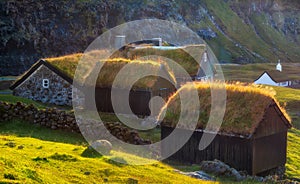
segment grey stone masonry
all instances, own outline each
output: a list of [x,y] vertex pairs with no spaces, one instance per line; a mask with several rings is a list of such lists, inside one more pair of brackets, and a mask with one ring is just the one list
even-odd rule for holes
[[[14,95],[23,97],[31,99],[36,101],[40,101],[44,103],[49,103],[57,105],[65,105],[72,106],[72,85],[54,72],[44,65],[42,65],[37,69],[24,81],[13,90]],[[43,80],[45,79],[49,81],[47,86],[43,85]]]

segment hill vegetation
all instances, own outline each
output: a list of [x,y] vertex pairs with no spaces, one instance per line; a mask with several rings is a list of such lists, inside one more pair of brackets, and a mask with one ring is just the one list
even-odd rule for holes
[[[284,62],[300,62],[299,47],[299,4],[296,0],[278,1],[250,1],[218,0],[214,1],[206,0],[202,1],[190,0],[186,1],[180,0],[166,0],[162,2],[142,1],[135,0],[127,1],[93,1],[83,0],[77,1],[43,2],[33,3],[29,0],[12,2],[0,1],[0,5],[3,10],[0,14],[1,20],[0,43],[2,47],[0,51],[0,75],[19,75],[29,68],[34,62],[43,57],[53,57],[78,52],[83,52],[92,41],[104,32],[116,26],[129,21],[147,18],[154,18],[173,21],[187,26],[204,38],[222,62],[232,63],[276,62],[279,58]],[[161,32],[160,36],[165,39],[170,37],[167,32]],[[32,14],[36,9],[45,12],[40,15]],[[187,43],[194,43],[186,34]],[[131,32],[140,35],[139,29]],[[23,54],[26,49],[28,54]]]

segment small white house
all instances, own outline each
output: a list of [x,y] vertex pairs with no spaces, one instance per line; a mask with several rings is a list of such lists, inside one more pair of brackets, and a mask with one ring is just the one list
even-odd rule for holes
[[278,64],[276,66],[276,70],[265,71],[253,82],[256,84],[262,84],[276,86],[283,86],[285,87],[293,85],[293,81],[287,77],[288,75],[284,72],[282,70],[282,64],[281,66],[280,60],[278,60]]
[[282,86],[287,87],[285,86],[290,86],[292,85],[292,81],[287,78],[279,71],[264,71],[263,74],[258,77],[259,78],[254,81],[255,84],[262,84],[276,86]]

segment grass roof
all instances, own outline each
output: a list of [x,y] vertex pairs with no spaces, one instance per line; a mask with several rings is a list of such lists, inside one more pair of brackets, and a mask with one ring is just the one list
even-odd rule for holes
[[[176,84],[175,78],[173,73],[165,62],[160,62],[148,60],[143,61],[141,60],[132,60],[121,58],[112,58],[114,59],[100,60],[94,63],[94,62],[87,61],[87,64],[81,63],[85,70],[89,73],[95,68],[96,63],[100,64],[100,63],[104,64],[101,69],[98,75],[97,82],[97,87],[111,87],[115,78],[122,68],[126,65],[128,66],[128,71],[124,74],[120,76],[123,78],[123,84],[129,84],[130,79],[134,79],[138,74],[144,73],[144,71],[149,70],[153,73],[153,76],[148,76],[143,78],[139,80],[134,84],[133,88],[152,88],[160,77],[156,77],[161,71],[166,76],[168,80],[172,81],[172,83]],[[96,54],[92,52],[84,55],[80,53],[53,58],[44,59],[49,63],[64,73],[71,78],[74,78],[75,72],[77,68],[79,62],[82,56],[90,57],[90,55],[92,60],[92,54]],[[86,73],[85,80],[89,76]]]
[[[269,88],[263,88],[259,86],[242,84],[238,83],[239,84],[227,84],[225,85],[227,96],[226,108],[225,113],[221,127],[220,132],[232,134],[245,135],[249,135],[253,133],[258,125],[262,120],[266,109],[272,104],[276,103],[281,110],[285,115],[285,116],[290,122],[289,116],[285,112],[285,110],[281,108],[274,97],[275,92]],[[163,120],[162,125],[173,127],[177,124],[180,113],[180,92],[188,94],[191,89],[197,89],[200,103],[200,109],[188,109],[188,111],[200,110],[200,113],[196,129],[203,129],[206,127],[209,117],[211,109],[211,89],[216,90],[222,90],[224,89],[223,85],[216,83],[204,83],[198,82],[192,84],[190,83],[185,85],[170,98],[168,102],[164,107],[161,112],[165,112],[165,116]],[[192,100],[189,97],[188,100]]]
[[[135,84],[134,84],[133,88],[153,88],[159,79],[158,75],[163,74],[167,77],[167,79],[171,81],[176,84],[175,78],[173,74],[165,63],[161,63],[154,61],[149,60],[145,61],[137,60],[129,60],[118,58],[117,58],[107,60],[106,61],[101,70],[98,77],[97,82],[100,87],[107,87],[111,86],[115,79],[118,74],[122,79],[122,84],[129,85],[131,81],[135,79],[139,79]],[[150,71],[154,75],[145,77],[140,79],[136,77],[145,73],[145,71]],[[126,64],[126,72],[119,72]],[[121,87],[120,85],[116,87]]]
[[58,57],[50,58],[46,58],[45,60],[52,65],[64,73],[69,77],[72,78],[74,77],[77,66],[80,60],[83,55],[82,53],[76,53],[78,54],[74,54]]
[[[203,54],[206,49],[206,45],[189,45],[182,48],[181,48],[166,50],[149,47],[136,48],[136,49],[125,48],[123,51],[119,51],[114,54],[116,56],[120,56],[125,57],[129,59],[138,59],[142,57],[153,56],[162,56],[162,61],[164,57],[172,60],[179,64],[179,65],[183,67],[183,69],[191,76],[196,76],[199,68],[199,64],[197,61],[198,59],[199,63],[201,59]],[[177,77],[180,72],[179,72],[175,70],[174,71]],[[174,68],[171,63],[168,62],[171,68]]]

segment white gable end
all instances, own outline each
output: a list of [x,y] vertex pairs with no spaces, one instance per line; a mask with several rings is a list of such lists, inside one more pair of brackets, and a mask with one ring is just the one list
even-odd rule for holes
[[262,76],[255,81],[253,82],[256,84],[263,84],[275,86],[278,86],[278,84],[273,80],[272,79],[267,73],[264,73]]

